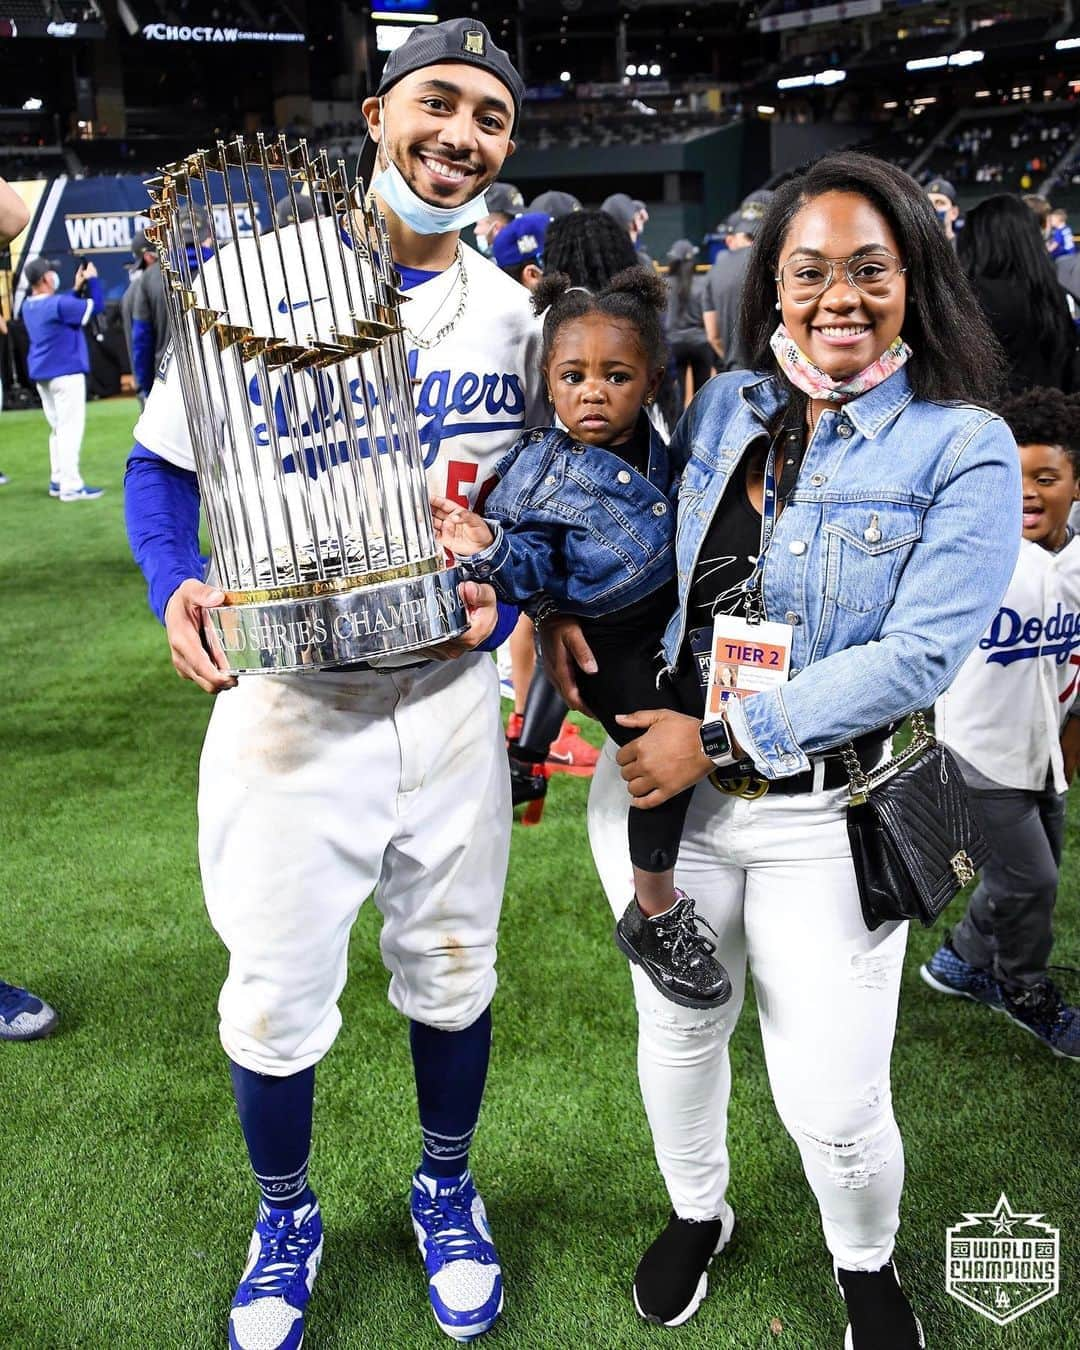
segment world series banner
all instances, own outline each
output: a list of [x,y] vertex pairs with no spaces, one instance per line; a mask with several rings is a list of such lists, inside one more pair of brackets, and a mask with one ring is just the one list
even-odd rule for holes
[[[42,255],[59,264],[62,287],[71,287],[79,261],[88,257],[95,265],[103,284],[106,300],[120,300],[129,283],[128,269],[134,261],[131,249],[135,233],[149,225],[149,196],[141,177],[127,175],[72,179],[62,175],[46,183],[14,184],[25,200],[35,202],[33,219],[13,248],[17,305],[25,292],[22,270],[29,259]],[[231,176],[235,207],[231,214],[225,201],[223,185],[213,184],[209,211],[216,239],[222,242],[258,234],[269,228],[273,206],[261,182],[254,184],[254,218],[245,200],[237,169]],[[283,177],[280,184],[270,184],[284,195],[287,190]]]

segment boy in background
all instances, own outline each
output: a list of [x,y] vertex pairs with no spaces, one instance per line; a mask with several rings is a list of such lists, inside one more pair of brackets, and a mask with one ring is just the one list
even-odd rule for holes
[[1014,398],[1000,411],[1018,442],[1023,474],[1023,540],[1014,575],[997,616],[936,707],[937,734],[958,759],[991,853],[963,918],[920,973],[927,984],[940,993],[968,998],[1005,1013],[1059,1056],[1080,1060],[1080,1009],[1067,1003],[1047,973],[1064,829],[1066,791],[1080,760],[1080,543],[1069,523],[1070,509],[1080,497],[1080,404],[1055,389],[1034,388]]

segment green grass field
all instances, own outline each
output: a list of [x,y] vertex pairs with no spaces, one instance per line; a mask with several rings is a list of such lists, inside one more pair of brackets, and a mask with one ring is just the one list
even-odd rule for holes
[[[123,401],[91,406],[83,462],[86,478],[109,489],[102,501],[68,506],[48,499],[45,422],[36,412],[0,415],[1,519],[0,734],[2,738],[0,974],[43,993],[62,1013],[61,1032],[47,1043],[0,1045],[0,1211],[7,1235],[0,1264],[0,1350],[201,1350],[224,1345],[228,1305],[244,1258],[255,1202],[216,1031],[215,1005],[226,957],[203,912],[195,854],[195,785],[208,698],[176,678],[123,537],[121,481],[136,405]],[[731,1125],[736,1241],[714,1268],[711,1294],[698,1317],[678,1333],[649,1328],[636,1318],[628,1293],[635,1261],[667,1216],[635,1079],[635,1027],[627,971],[611,940],[611,919],[590,861],[584,827],[585,782],[557,777],[541,828],[516,829],[502,936],[492,1072],[474,1162],[504,1259],[508,1290],[505,1316],[487,1343],[494,1347],[711,1347],[840,1350],[844,1324],[811,1195],[770,1101],[752,1008],[734,1040],[735,1087]],[[898,1259],[935,1350],[1080,1346],[1077,1287],[1080,1233],[1077,1069],[985,1009],[933,996],[917,977],[917,963],[934,949],[942,932],[912,932],[894,1064],[894,1090],[909,1168]],[[319,1072],[313,1176],[328,1224],[325,1262],[307,1325],[311,1350],[444,1346],[429,1314],[406,1205],[418,1140],[405,1025],[387,1005],[371,905],[356,925],[341,1037]],[[1003,1189],[1015,1207],[1043,1213],[1062,1230],[1062,1294],[1003,1330],[956,1303],[944,1291],[945,1230],[968,1210],[991,1208]],[[1059,909],[1057,961],[1079,963],[1080,825],[1074,817]]]

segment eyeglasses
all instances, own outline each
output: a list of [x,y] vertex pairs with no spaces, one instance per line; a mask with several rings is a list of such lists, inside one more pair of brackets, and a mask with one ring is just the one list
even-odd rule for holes
[[788,260],[774,279],[793,304],[807,304],[823,295],[834,283],[838,267],[842,268],[844,277],[851,286],[872,297],[885,297],[898,279],[907,270],[894,255],[885,250],[871,253],[862,253],[841,259],[832,259],[800,257]]

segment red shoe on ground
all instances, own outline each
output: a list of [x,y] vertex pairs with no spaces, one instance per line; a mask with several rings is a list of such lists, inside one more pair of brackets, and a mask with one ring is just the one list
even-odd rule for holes
[[557,739],[550,746],[545,766],[553,773],[561,772],[580,777],[592,777],[600,752],[581,736],[580,729],[570,721],[564,721]]

